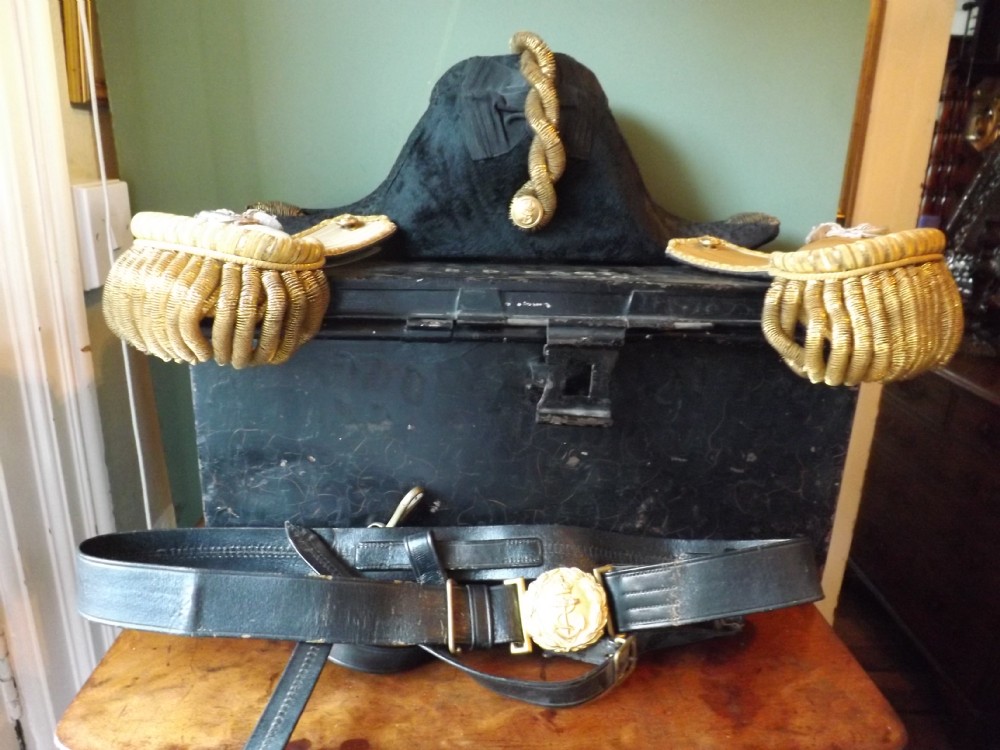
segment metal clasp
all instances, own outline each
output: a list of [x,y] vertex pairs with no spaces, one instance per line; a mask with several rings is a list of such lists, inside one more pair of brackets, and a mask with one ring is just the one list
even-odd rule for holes
[[536,407],[536,423],[578,426],[608,426],[612,424],[610,383],[619,352],[624,342],[625,328],[594,326],[548,326],[547,341],[543,349],[544,363],[535,363],[533,379],[543,388]]
[[423,498],[424,492],[423,487],[415,486],[407,492],[398,504],[390,519],[387,523],[375,522],[368,525],[368,528],[391,528],[395,527],[410,514]]
[[[625,636],[618,631],[615,625],[613,615],[612,609],[609,605],[606,626],[606,631],[609,637],[616,641]],[[602,587],[607,591],[607,586],[605,580],[604,575],[614,569],[614,565],[604,565],[593,570],[593,575]]]
[[533,651],[533,641],[526,629],[526,620],[524,608],[524,600],[526,593],[526,585],[524,577],[523,578],[509,579],[503,581],[504,585],[511,586],[515,588],[516,601],[521,631],[521,642],[511,642],[510,647],[510,653],[517,655],[527,654]]
[[638,646],[635,637],[630,635],[625,635],[615,639],[618,647],[613,657],[613,661],[615,673],[615,685],[619,684],[623,681],[635,670],[639,658]]
[[461,648],[456,645],[454,609],[454,591],[455,583],[453,579],[447,578],[445,582],[446,611],[447,625],[447,647],[450,653],[454,655],[461,653]]
[[[615,642],[618,647],[613,657],[613,663],[615,674],[615,685],[619,684],[627,678],[634,670],[638,662],[638,645],[634,636],[620,632],[616,629],[611,608],[609,608],[606,624],[607,635]],[[613,570],[614,565],[604,565],[593,570],[593,575],[606,591],[605,574]]]

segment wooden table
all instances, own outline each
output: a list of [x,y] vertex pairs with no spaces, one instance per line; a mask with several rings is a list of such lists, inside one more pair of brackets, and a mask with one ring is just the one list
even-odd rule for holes
[[[365,675],[328,664],[289,745],[290,750],[409,748],[602,748],[853,748],[899,748],[905,745],[905,731],[891,707],[812,605],[749,617],[747,629],[738,636],[645,655],[627,682],[601,699],[573,709],[549,710],[498,697],[446,665],[435,662],[403,674],[388,676]],[[124,631],[64,715],[57,729],[58,740],[70,750],[218,750],[242,747],[289,655],[290,644],[257,640],[199,639]],[[480,655],[480,664],[549,680],[564,676],[571,666],[564,661]]]

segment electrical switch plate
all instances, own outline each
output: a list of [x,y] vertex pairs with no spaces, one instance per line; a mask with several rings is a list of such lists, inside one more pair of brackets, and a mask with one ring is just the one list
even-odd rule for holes
[[129,247],[133,239],[129,230],[131,215],[127,183],[117,180],[110,180],[107,184],[107,199],[110,217],[110,228],[107,221],[105,207],[105,193],[100,182],[85,183],[73,185],[73,196],[76,219],[81,268],[85,292],[102,286],[111,266],[113,251]]

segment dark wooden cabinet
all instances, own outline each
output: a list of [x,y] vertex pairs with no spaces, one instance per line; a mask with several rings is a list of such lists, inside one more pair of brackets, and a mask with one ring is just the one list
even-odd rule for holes
[[995,727],[1000,719],[1000,493],[1000,359],[958,357],[948,369],[907,382],[888,385],[884,388],[851,556],[855,566],[937,669],[959,719],[974,727]]

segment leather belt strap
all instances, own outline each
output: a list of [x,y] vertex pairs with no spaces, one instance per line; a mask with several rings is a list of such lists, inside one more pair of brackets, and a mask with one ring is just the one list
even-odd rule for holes
[[[454,527],[420,531],[412,528],[338,529],[311,530],[289,524],[283,529],[209,529],[139,532],[96,537],[82,543],[77,561],[79,608],[89,618],[128,627],[191,635],[260,637],[299,641],[246,747],[250,750],[279,750],[286,745],[327,658],[380,672],[412,663],[419,650],[384,647],[413,645],[469,674],[482,685],[504,696],[552,707],[575,705],[600,696],[630,674],[640,651],[737,632],[729,617],[816,600],[821,596],[812,548],[806,540],[699,541],[660,539],[557,526]],[[599,638],[596,643],[567,655],[594,666],[578,678],[557,682],[534,682],[484,674],[463,664],[454,654],[462,648],[481,648],[526,640],[520,588],[547,571],[568,566],[600,570],[600,583],[611,605],[609,628],[630,635]]]
[[606,565],[616,566],[602,576],[615,629],[625,632],[660,629],[814,601],[821,597],[812,548],[806,540],[700,541],[660,539],[554,526],[444,527],[433,532],[445,569],[457,584],[449,596],[448,587],[401,580],[407,571],[406,538],[416,531],[411,528],[317,530],[335,554],[353,568],[368,572],[365,578],[321,577],[309,571],[281,529],[227,528],[141,532],[108,535],[84,541],[78,558],[79,608],[85,617],[126,627],[189,635],[254,637],[322,643],[352,643],[378,645],[493,645],[520,641],[522,631],[515,589],[502,583],[485,583],[520,577],[531,580],[550,568],[569,566],[591,569]]

